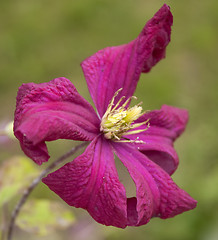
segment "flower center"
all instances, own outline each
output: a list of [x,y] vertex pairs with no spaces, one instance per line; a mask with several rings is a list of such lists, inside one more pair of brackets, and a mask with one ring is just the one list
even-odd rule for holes
[[[121,87],[115,94],[110,102],[106,111],[102,119],[100,127],[101,132],[103,132],[106,139],[110,139],[114,141],[125,142],[144,142],[136,139],[137,140],[131,140],[127,138],[124,138],[123,135],[125,135],[136,134],[147,130],[149,126],[149,119],[143,122],[134,124],[134,121],[140,117],[146,112],[142,112],[142,108],[140,103],[130,108],[126,107],[131,99],[137,97],[133,97],[135,96],[129,98],[120,106],[121,101],[126,97],[124,96],[120,98],[120,99],[114,107],[114,100],[115,98],[122,89]],[[132,130],[134,129],[141,126],[145,124],[145,129]]]

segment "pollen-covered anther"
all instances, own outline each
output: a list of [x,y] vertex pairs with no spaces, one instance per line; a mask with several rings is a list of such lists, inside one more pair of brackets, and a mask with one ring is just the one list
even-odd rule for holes
[[[132,98],[137,99],[134,96],[129,98],[122,104],[120,103],[126,98],[123,95],[114,107],[114,100],[115,98],[119,93],[122,89],[119,89],[114,95],[108,106],[107,110],[102,118],[100,129],[104,134],[105,139],[110,139],[117,142],[130,142],[145,143],[137,138],[136,140],[131,140],[122,136],[127,135],[136,134],[145,131],[149,128],[149,119],[143,122],[139,123],[134,123],[138,118],[142,116],[145,112],[142,112],[142,108],[141,106],[142,102],[132,107],[127,107],[128,104]],[[145,125],[145,128],[135,129],[143,125]]]

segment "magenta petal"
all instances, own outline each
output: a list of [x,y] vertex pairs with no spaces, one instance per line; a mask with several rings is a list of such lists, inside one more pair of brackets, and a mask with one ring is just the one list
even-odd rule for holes
[[140,134],[127,136],[129,137],[127,138],[134,140],[138,137],[138,139],[142,140],[145,143],[136,143],[134,144],[137,149],[144,154],[151,160],[157,164],[165,170],[168,174],[172,175],[175,171],[177,168],[179,163],[179,159],[177,154],[173,146],[173,144],[172,140],[164,137],[158,136],[147,135],[146,133],[138,133]]
[[[188,113],[185,109],[181,109],[171,106],[163,105],[161,109],[152,111],[143,115],[137,122],[141,122],[145,121],[149,119],[150,126],[147,131],[132,135],[127,136],[133,140],[137,138],[145,142],[145,144],[135,144],[138,149],[153,161],[164,169],[168,173],[171,175],[176,169],[179,163],[178,156],[173,146],[173,143],[176,139],[184,130],[188,121]],[[140,129],[144,127],[140,127]]]
[[19,89],[17,99],[17,104],[15,113],[14,130],[15,136],[19,139],[22,148],[24,152],[38,164],[47,161],[49,157],[45,142],[46,141],[51,141],[59,139],[68,139],[84,141],[91,141],[99,132],[99,123],[100,121],[91,105],[83,98],[79,94],[74,86],[68,79],[62,78],[58,78],[47,83],[37,84],[31,83],[22,85]]
[[155,14],[153,18],[149,20],[138,37],[133,41],[127,44],[115,47],[109,47],[99,51],[97,53],[83,61],[81,65],[87,82],[90,93],[100,116],[102,117],[108,105],[114,94],[118,89],[123,88],[122,93],[123,96],[130,97],[134,92],[141,72],[147,72],[160,60],[165,57],[165,50],[170,40],[171,27],[173,20],[173,18],[169,8],[167,5],[163,5],[163,7]]
[[167,137],[173,140],[173,141],[178,137],[180,136],[183,131],[184,131],[188,121],[188,114],[187,110],[178,108],[173,106],[163,105],[160,110],[154,110],[149,112],[145,114],[140,118],[139,117],[138,122],[144,121],[148,119],[149,119],[150,127],[145,133],[145,134],[152,135]]
[[136,186],[136,197],[130,198],[128,200],[128,226],[139,226],[145,224],[150,220],[152,216],[156,215],[157,213],[160,202],[160,194],[151,174],[147,170],[147,169],[143,167],[139,161],[134,158],[134,151],[131,147],[130,149],[127,144],[119,143],[114,143],[113,146],[115,150],[116,154],[120,159],[128,170]]
[[127,223],[126,221],[127,210],[126,195],[124,186],[120,183],[114,161],[113,153],[110,144],[105,140],[100,137],[97,139],[93,140],[84,153],[69,163],[68,163],[58,170],[48,175],[43,181],[48,187],[62,198],[66,202],[70,205],[73,206],[86,209],[95,220],[100,223],[106,225],[111,225],[122,228],[126,227]]
[[[129,144],[125,143],[119,143],[113,145],[116,150],[118,156],[127,168],[136,184],[137,192],[137,206],[135,211],[139,212],[138,213],[142,218],[137,221],[143,223],[143,209],[139,207],[144,205],[145,209],[148,206],[152,207],[151,203],[147,200],[153,199],[151,197],[147,198],[147,192],[145,192],[143,197],[144,186],[149,185],[150,191],[153,195],[153,198],[156,204],[153,205],[153,216],[158,216],[161,218],[167,218],[172,217],[185,211],[191,210],[196,207],[197,202],[192,198],[183,190],[178,187],[173,181],[169,175],[161,168],[157,165],[151,161],[144,155],[138,151],[134,147]],[[140,171],[141,175],[144,171],[144,182],[142,178],[137,179],[136,177]]]
[[145,142],[145,144],[141,144],[137,143],[136,146],[138,150],[144,154],[151,160],[157,164],[164,169],[167,173],[171,175],[174,173],[178,166],[179,162],[178,156],[175,150],[170,142],[166,138],[157,136],[153,136],[138,134],[139,138]]

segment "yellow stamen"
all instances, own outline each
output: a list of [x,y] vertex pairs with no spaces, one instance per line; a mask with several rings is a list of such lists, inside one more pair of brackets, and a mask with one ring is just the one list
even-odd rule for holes
[[124,95],[123,97],[121,97],[117,104],[115,106],[112,110],[113,111],[118,107],[120,103],[125,97]]
[[150,125],[149,122],[150,119],[148,119],[145,121],[140,123],[132,124],[132,128],[136,128],[148,123],[146,130],[148,129]]
[[134,96],[131,96],[131,98],[130,96],[122,106],[122,108],[125,108],[126,106],[129,102],[131,100],[134,98],[134,99],[138,99]]
[[[117,91],[116,92],[110,102],[101,122],[100,129],[103,132],[106,139],[110,139],[116,142],[128,142],[143,143],[143,141],[137,139],[135,140],[131,140],[122,136],[127,135],[128,135],[140,133],[147,130],[149,127],[149,119],[143,122],[134,124],[134,121],[141,117],[146,112],[142,112],[142,108],[141,106],[142,102],[132,107],[126,107],[129,103],[132,98],[136,99],[137,98],[133,96],[129,98],[121,105],[121,103],[125,97],[126,96],[122,96],[116,104],[117,105],[113,106],[114,104],[115,98],[119,93],[122,89],[122,88]],[[141,126],[145,124],[145,128],[136,130],[131,130]]]

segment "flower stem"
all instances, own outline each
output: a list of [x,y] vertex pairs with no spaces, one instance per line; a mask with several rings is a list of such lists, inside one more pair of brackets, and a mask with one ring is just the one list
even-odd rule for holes
[[11,240],[12,238],[13,231],[14,229],[15,221],[22,207],[26,201],[30,194],[38,184],[41,180],[44,177],[56,167],[66,159],[77,152],[79,150],[88,144],[85,142],[73,148],[69,151],[60,157],[48,166],[46,169],[42,171],[38,177],[34,179],[27,189],[25,190],[20,200],[16,206],[15,207],[11,215],[11,218],[9,223],[7,240]]

